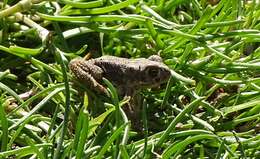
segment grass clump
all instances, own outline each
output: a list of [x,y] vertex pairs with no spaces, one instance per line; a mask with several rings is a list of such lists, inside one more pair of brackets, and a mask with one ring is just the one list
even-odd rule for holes
[[[62,0],[56,1],[34,0],[4,0],[0,5],[0,55],[0,138],[1,142],[0,153],[1,158],[127,158],[260,158],[259,130],[260,110],[260,66],[259,62],[260,52],[260,5],[258,0],[239,1],[235,0],[193,0],[189,1],[179,0],[161,1],[111,0],[81,1]],[[159,54],[172,71],[172,75],[167,84],[162,85],[159,90],[149,89],[139,92],[141,96],[143,132],[132,130],[131,123],[122,109],[130,99],[120,97],[112,84],[107,79],[103,82],[109,93],[109,97],[97,94],[73,78],[67,67],[70,60],[79,56],[84,56],[89,51],[94,58],[104,55],[111,55],[129,58],[148,57],[155,54]]]

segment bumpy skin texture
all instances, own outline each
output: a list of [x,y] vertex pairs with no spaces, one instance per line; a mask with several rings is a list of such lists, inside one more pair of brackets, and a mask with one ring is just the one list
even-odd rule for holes
[[[73,73],[78,79],[91,88],[91,89],[101,93],[107,93],[105,87],[101,85],[102,77],[104,77],[113,83],[118,89],[120,95],[134,97],[137,91],[144,88],[149,88],[158,86],[163,83],[167,81],[171,75],[170,70],[164,63],[163,65],[162,59],[158,56],[154,55],[145,60],[145,58],[129,59],[112,56],[103,56],[99,58],[89,60],[79,59],[75,59],[70,62],[69,67]],[[139,113],[139,109],[136,109],[133,103],[130,105],[126,111],[129,118],[136,118],[137,114]]]
[[80,59],[75,59],[70,62],[69,67],[75,76],[81,81],[92,87],[90,88],[99,92],[104,92],[104,87],[100,84],[103,76],[109,80],[118,87],[123,95],[129,91],[129,89],[134,90],[138,90],[138,89],[155,87],[165,82],[169,79],[170,75],[170,71],[168,67],[159,60],[161,60],[159,56],[154,55],[145,60],[145,58],[129,59],[111,56],[103,56],[99,58],[88,60]]

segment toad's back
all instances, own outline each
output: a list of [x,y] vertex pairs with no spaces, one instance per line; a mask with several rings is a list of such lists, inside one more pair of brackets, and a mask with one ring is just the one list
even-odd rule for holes
[[[145,80],[144,77],[147,74],[143,71],[145,71],[147,67],[160,68],[167,68],[164,64],[156,61],[152,61],[148,59],[145,58],[129,59],[119,57],[109,56],[102,56],[102,57],[95,59],[94,64],[100,67],[104,71],[103,74],[104,77],[107,78],[114,83],[118,85],[128,85],[129,87],[142,85],[142,81]],[[146,77],[149,78],[154,78],[152,77]],[[168,73],[168,68],[167,71]]]

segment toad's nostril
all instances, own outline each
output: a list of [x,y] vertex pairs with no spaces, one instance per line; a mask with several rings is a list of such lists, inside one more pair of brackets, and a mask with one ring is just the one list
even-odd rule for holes
[[158,83],[162,80],[158,77],[154,79],[156,83]]

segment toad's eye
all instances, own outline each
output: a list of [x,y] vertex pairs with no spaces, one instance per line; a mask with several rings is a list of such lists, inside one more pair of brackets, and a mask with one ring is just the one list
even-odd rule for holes
[[160,71],[158,68],[150,67],[149,69],[148,67],[146,71],[148,76],[151,77],[157,77],[159,75]]

